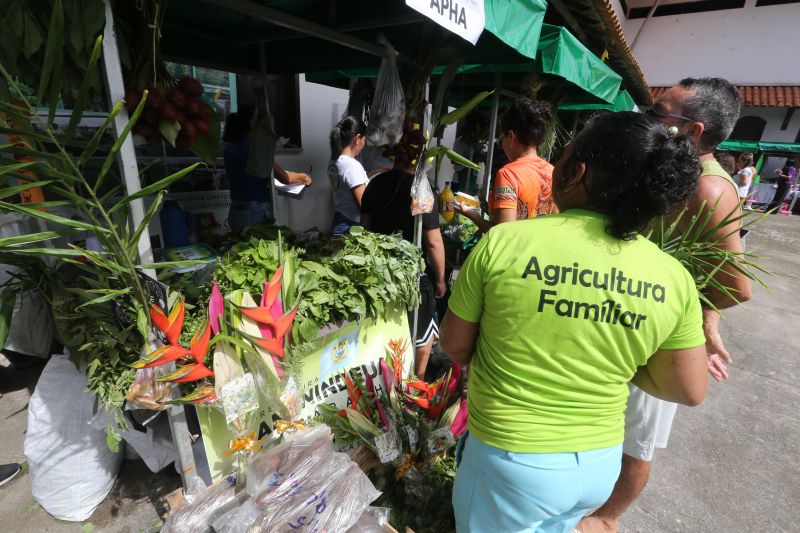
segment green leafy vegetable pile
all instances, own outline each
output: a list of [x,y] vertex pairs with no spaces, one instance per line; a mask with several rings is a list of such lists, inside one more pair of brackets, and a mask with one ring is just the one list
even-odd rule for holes
[[412,307],[417,305],[419,298],[418,278],[425,269],[419,248],[397,236],[387,236],[370,232],[355,226],[347,236],[341,239],[319,241],[302,248],[294,246],[280,246],[279,242],[252,237],[249,241],[234,246],[227,257],[221,259],[213,276],[224,295],[238,288],[250,292],[257,301],[263,290],[264,282],[278,267],[282,257],[284,267],[290,274],[284,298],[290,305],[299,297],[298,313],[292,331],[293,345],[313,341],[322,327],[330,323],[384,316],[391,305],[398,304]]

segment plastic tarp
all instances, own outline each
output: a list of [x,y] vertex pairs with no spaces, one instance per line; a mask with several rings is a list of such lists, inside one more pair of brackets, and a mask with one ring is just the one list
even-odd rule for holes
[[[504,63],[466,64],[459,69],[459,73],[465,75],[474,84],[475,80],[484,80],[483,89],[490,88],[494,85],[493,73],[522,74],[536,72],[548,74],[562,78],[572,83],[581,93],[576,98],[576,103],[587,107],[572,107],[568,109],[596,109],[633,110],[635,103],[627,92],[619,90],[622,78],[582,44],[566,28],[542,23],[536,61],[525,61],[514,63]],[[377,68],[362,68],[306,73],[307,81],[346,88],[348,85],[347,80],[354,78],[373,78],[377,76]],[[519,78],[505,75],[509,89],[516,90]],[[434,71],[434,76],[442,71],[445,67],[437,67]],[[521,45],[529,46],[529,41],[521,41]]]
[[622,77],[616,73],[583,45],[579,40],[566,29],[562,27],[545,24],[542,28],[541,36],[539,42],[539,66],[542,72],[562,77],[580,87],[588,93],[609,103],[613,103],[621,85]]
[[[162,31],[161,48],[166,58],[175,61],[237,72],[259,73],[259,43],[264,42],[267,70],[271,73],[296,73],[321,71],[332,68],[376,68],[380,61],[378,57],[316,36],[283,28],[269,21],[211,2],[198,2],[194,0],[171,0],[167,5]],[[327,0],[242,0],[241,5],[267,7],[312,23],[330,28],[369,43],[376,43],[379,35],[384,35],[396,50],[410,58],[417,58],[424,26],[412,17],[417,13],[402,0],[354,0],[336,3],[334,12],[330,12]],[[448,44],[464,54],[468,63],[519,62],[536,57],[538,40],[547,5],[546,0],[484,0],[485,29],[474,46],[453,35],[455,41]]]
[[559,106],[559,110],[573,111],[592,110],[607,110],[615,112],[620,111],[633,111],[637,105],[627,91],[623,90],[618,92],[612,104],[592,102],[578,100],[565,102]]
[[484,27],[513,49],[523,55],[532,59],[536,58],[537,51],[545,13],[547,6],[546,0],[525,0],[511,2],[507,0],[484,0],[485,20]]
[[718,150],[722,151],[741,152],[756,152],[760,151],[790,153],[800,153],[800,144],[757,141],[749,141],[729,140],[722,143],[718,146]]

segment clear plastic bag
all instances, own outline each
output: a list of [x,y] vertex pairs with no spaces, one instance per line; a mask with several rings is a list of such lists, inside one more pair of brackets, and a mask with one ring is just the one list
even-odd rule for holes
[[230,476],[208,487],[188,493],[185,498],[185,503],[169,515],[160,533],[204,533],[212,531],[210,523],[216,511],[235,498],[236,477]]
[[372,501],[380,495],[368,478],[346,454],[336,452],[325,468],[312,472],[311,476],[288,483],[270,494],[268,498],[256,498],[255,503],[263,509],[262,520],[254,525],[263,533],[301,531],[345,531],[355,524]]
[[172,398],[173,388],[172,383],[156,381],[156,378],[166,374],[174,370],[174,365],[161,365],[148,368],[137,369],[135,381],[129,390],[126,396],[126,409],[146,409],[158,411],[166,409],[169,405],[162,403]]
[[383,507],[368,507],[361,516],[357,522],[346,533],[386,533],[385,525],[389,523],[390,509]]
[[367,139],[371,144],[379,146],[393,145],[399,142],[402,137],[405,117],[405,97],[396,62],[396,53],[391,47],[386,57],[382,60],[377,79],[376,86],[371,106],[367,131]]
[[332,435],[329,426],[321,425],[304,432],[286,436],[284,442],[260,453],[253,458],[248,465],[246,487],[249,494],[256,497],[267,494],[284,483],[287,478],[302,479],[325,463],[330,461],[333,454]]
[[427,177],[427,172],[430,166],[424,161],[417,165],[417,170],[411,190],[411,214],[414,216],[432,212],[435,205],[435,197]]

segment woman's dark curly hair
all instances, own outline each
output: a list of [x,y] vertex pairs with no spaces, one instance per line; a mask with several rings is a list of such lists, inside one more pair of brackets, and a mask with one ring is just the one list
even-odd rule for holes
[[526,97],[521,97],[514,101],[510,108],[505,111],[501,118],[500,131],[504,133],[514,131],[520,141],[529,146],[538,146],[543,141],[547,125],[552,119],[553,114],[550,104],[544,101],[532,100]]
[[[685,136],[670,137],[665,126],[655,119],[637,112],[598,113],[573,141],[573,150],[566,164],[566,169],[578,162],[586,163],[586,171],[583,184],[587,189],[591,208],[610,216],[611,220],[607,228],[609,234],[620,239],[632,239],[656,217],[669,214],[696,190],[700,169],[695,149],[689,137]],[[562,182],[553,186],[562,191],[571,184]]]

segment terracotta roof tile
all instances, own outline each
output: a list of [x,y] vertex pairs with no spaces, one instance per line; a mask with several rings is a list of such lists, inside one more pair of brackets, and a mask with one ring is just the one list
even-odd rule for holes
[[[800,86],[736,86],[743,98],[743,105],[749,107],[800,107]],[[652,96],[655,101],[669,87],[650,87]]]

